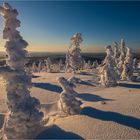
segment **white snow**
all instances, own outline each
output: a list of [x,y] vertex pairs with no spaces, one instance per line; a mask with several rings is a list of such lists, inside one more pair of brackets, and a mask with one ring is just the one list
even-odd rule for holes
[[[97,77],[95,70],[94,72],[94,77],[91,76],[90,73],[86,75],[81,75],[77,74],[76,77],[78,77],[84,81],[83,83],[77,84],[75,91],[77,91],[79,99],[81,99],[83,103],[82,107],[82,111],[81,115],[77,115],[66,117],[57,117],[52,120],[50,118],[50,123],[47,123],[45,130],[38,135],[39,138],[64,138],[73,137],[71,138],[98,139],[140,139],[140,105],[139,101],[140,95],[140,83],[128,82],[121,82],[119,87],[106,88],[98,86],[96,87],[97,82],[95,77]],[[31,95],[39,99],[42,105],[51,106],[47,108],[47,109],[50,114],[53,111],[57,110],[55,104],[59,99],[60,94],[62,91],[59,86],[58,82],[56,81],[56,77],[63,76],[67,78],[71,77],[72,74],[68,73],[35,73],[36,77],[37,78],[33,78],[34,87],[31,90]],[[4,114],[6,112],[5,97],[5,91],[4,80],[1,79],[0,86],[1,92],[0,103],[1,109],[0,107],[0,112]],[[102,104],[103,101],[106,104]],[[47,114],[45,117],[47,118]]]

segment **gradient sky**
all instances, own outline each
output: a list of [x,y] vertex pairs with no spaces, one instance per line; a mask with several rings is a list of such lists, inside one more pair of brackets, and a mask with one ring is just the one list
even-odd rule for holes
[[[30,51],[62,52],[66,51],[69,45],[70,39],[72,35],[76,32],[81,32],[84,40],[82,46],[82,50],[88,52],[94,52],[103,51],[104,46],[107,45],[112,44],[113,41],[117,41],[119,42],[121,38],[125,38],[127,46],[132,48],[135,50],[140,50],[140,1],[131,2],[123,1],[118,2],[108,1],[109,2],[103,1],[97,1],[99,2],[93,1],[61,1],[9,1],[10,4],[20,12],[18,17],[21,21],[21,27],[17,30],[21,30],[20,31],[25,40],[29,42],[29,47],[28,47]],[[0,50],[4,50],[3,49],[4,42],[2,38],[2,18],[0,18]],[[0,5],[2,5],[2,2],[0,2]]]

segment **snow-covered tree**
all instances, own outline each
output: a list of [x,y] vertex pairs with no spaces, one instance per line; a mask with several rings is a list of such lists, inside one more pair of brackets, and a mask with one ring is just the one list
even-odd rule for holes
[[6,51],[8,57],[6,62],[7,66],[4,68],[0,68],[0,71],[3,72],[3,76],[7,81],[6,87],[7,95],[7,99],[8,111],[4,121],[3,130],[4,138],[2,139],[26,139],[32,137],[32,134],[42,127],[41,120],[42,122],[43,113],[39,112],[38,108],[40,105],[39,101],[35,98],[30,96],[30,90],[28,90],[32,87],[31,78],[26,72],[25,69],[25,65],[27,62],[27,51],[24,49],[27,47],[28,43],[24,40],[20,34],[21,33],[15,29],[20,26],[20,22],[17,18],[18,13],[17,10],[12,8],[8,3],[4,3],[2,8],[1,6],[0,9],[0,14],[4,19],[4,23],[3,38],[7,40],[5,45]]
[[119,46],[117,42],[115,42],[113,43],[114,47],[114,55],[115,63],[118,64],[120,54],[119,51],[119,47],[117,46]]
[[70,72],[68,71],[70,67],[70,62],[69,61],[70,57],[70,53],[68,49],[68,52],[66,54],[66,59],[65,64],[66,62],[65,72]]
[[93,62],[92,67],[93,68],[97,68],[98,66],[98,61],[97,60]]
[[78,70],[82,62],[81,56],[81,52],[80,45],[82,42],[83,41],[81,33],[76,33],[71,39],[71,44],[69,48],[68,52],[66,56],[66,70],[67,72],[70,67],[75,74],[77,69]]
[[82,103],[80,100],[76,99],[77,92],[74,91],[73,86],[70,82],[68,82],[64,77],[60,77],[59,76],[58,81],[63,90],[60,95],[60,98],[58,103],[59,107],[59,108],[63,114],[67,115],[66,116],[79,114],[81,110],[81,107],[80,107]]
[[126,54],[126,50],[125,43],[124,39],[121,39],[120,50],[120,54],[118,66],[117,66],[119,70],[119,74],[121,74],[123,70],[123,65],[125,60]]
[[131,49],[127,47],[127,51],[125,60],[123,66],[123,70],[121,75],[121,79],[124,80],[132,80],[133,74],[133,59]]
[[137,58],[134,58],[133,61],[133,70],[137,70],[138,64]]
[[104,64],[102,68],[101,66],[100,75],[100,81],[101,85],[108,87],[115,86],[117,85],[117,76],[115,68],[115,62],[111,46],[106,46],[106,51],[107,55],[105,59],[103,64]]
[[37,68],[36,62],[33,62],[32,67],[32,72],[37,72],[38,71]]
[[90,69],[92,66],[91,62],[92,61],[88,60],[87,65],[87,69]]
[[43,61],[41,59],[38,64],[38,72],[40,73],[42,70],[42,65]]
[[61,58],[59,61],[58,68],[58,70],[60,73],[63,68],[63,62]]
[[52,72],[52,67],[51,69],[52,62],[49,56],[45,61],[46,65],[47,72]]

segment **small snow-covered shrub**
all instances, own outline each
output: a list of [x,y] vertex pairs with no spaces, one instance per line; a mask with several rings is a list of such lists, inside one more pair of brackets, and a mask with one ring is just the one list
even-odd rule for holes
[[76,99],[77,91],[76,93],[73,89],[73,85],[71,85],[64,77],[60,77],[57,79],[63,90],[60,95],[60,98],[58,104],[61,111],[62,112],[66,115],[68,116],[69,115],[75,115],[80,113],[81,109],[81,107],[80,107],[82,103],[80,100]]

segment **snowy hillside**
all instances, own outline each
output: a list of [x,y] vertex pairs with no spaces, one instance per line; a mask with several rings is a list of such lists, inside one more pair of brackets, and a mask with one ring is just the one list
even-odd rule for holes
[[[89,73],[85,73],[82,75],[76,75],[85,82],[78,84],[76,90],[78,93],[78,98],[83,102],[81,114],[79,115],[70,116],[62,118],[58,117],[52,117],[47,124],[46,129],[37,136],[37,138],[43,138],[47,139],[56,138],[66,138],[68,139],[73,138],[77,139],[80,138],[87,139],[91,138],[102,139],[131,139],[129,138],[135,139],[139,139],[140,135],[140,106],[139,102],[140,94],[140,84],[138,83],[125,82],[121,83],[119,87],[109,88],[104,88],[96,85],[96,79]],[[34,96],[40,100],[41,104],[47,104],[45,105],[51,104],[51,109],[47,109],[46,115],[55,110],[55,104],[59,99],[59,95],[62,90],[57,81],[56,82],[56,77],[62,76],[69,77],[71,76],[71,74],[57,73],[38,73],[40,74],[35,74],[33,80],[34,86],[31,90],[31,95]],[[1,89],[0,106],[1,106],[0,111],[3,115],[0,116],[1,120],[0,126],[2,126],[3,116],[6,111],[5,98],[6,92],[3,86],[5,81],[1,80],[0,89]]]

